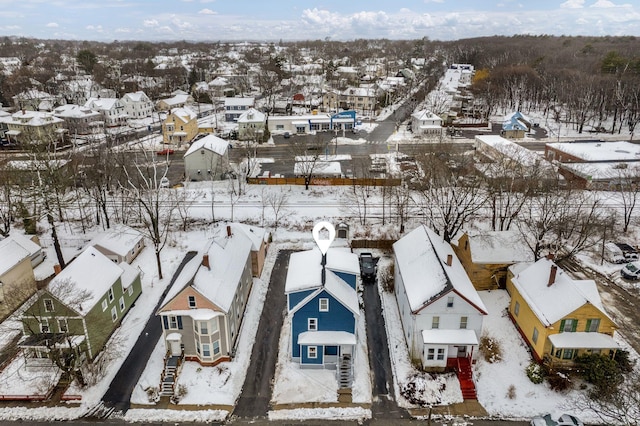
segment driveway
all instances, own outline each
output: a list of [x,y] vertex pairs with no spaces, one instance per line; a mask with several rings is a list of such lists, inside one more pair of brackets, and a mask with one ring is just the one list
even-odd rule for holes
[[102,400],[102,404],[89,412],[86,418],[105,418],[115,411],[119,411],[124,414],[130,407],[131,394],[147,364],[152,353],[162,333],[161,320],[155,315],[165,297],[186,264],[198,253],[190,250],[185,256],[153,310],[144,328],[132,349],[112,381]]
[[256,335],[256,339],[252,350],[251,359],[241,395],[237,402],[233,415],[234,418],[266,418],[272,394],[272,386],[274,378],[279,346],[279,339],[286,308],[285,283],[290,254],[291,250],[281,250],[278,255],[271,274],[270,281]]

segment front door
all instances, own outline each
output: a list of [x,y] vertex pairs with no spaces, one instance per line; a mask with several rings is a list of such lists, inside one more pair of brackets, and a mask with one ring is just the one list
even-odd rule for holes
[[170,343],[171,356],[180,356],[181,354],[181,342],[178,340],[172,340],[168,342]]
[[462,358],[466,357],[466,346],[457,346],[457,356],[458,358]]

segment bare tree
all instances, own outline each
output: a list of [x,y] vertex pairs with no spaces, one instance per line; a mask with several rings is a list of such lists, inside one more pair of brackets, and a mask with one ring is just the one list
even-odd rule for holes
[[305,190],[308,190],[315,171],[320,158],[320,153],[323,147],[320,138],[317,136],[311,139],[305,138],[294,138],[290,145],[290,152],[296,163],[295,166],[295,174],[304,178],[305,182]]
[[623,227],[622,232],[627,233],[638,202],[640,201],[640,167],[634,164],[621,163],[612,166],[610,170],[609,176],[612,180],[611,189],[615,189],[617,197],[622,207],[623,219]]
[[277,191],[273,190],[268,193],[265,198],[265,203],[270,207],[274,217],[273,225],[276,230],[279,226],[279,222],[288,214],[286,207],[289,199],[288,194],[281,190]]

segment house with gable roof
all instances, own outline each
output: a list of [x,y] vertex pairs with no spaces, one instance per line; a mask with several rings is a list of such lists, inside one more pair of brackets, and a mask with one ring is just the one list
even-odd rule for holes
[[452,241],[453,249],[468,275],[476,290],[488,290],[506,287],[507,271],[508,267],[516,263],[525,262],[532,262],[534,258],[533,252],[528,246],[521,233],[515,230],[505,231],[466,231]]
[[97,356],[142,292],[140,270],[124,262],[116,264],[93,247],[88,247],[51,280],[47,287],[39,292],[31,305],[22,313],[23,335],[18,345],[32,358],[47,358],[51,349],[60,345],[70,345],[70,349],[90,361]]
[[173,108],[170,114],[168,114],[162,125],[163,143],[168,144],[175,144],[179,145],[191,141],[198,133],[198,129],[197,114],[188,107]]
[[135,92],[127,93],[121,97],[121,102],[124,107],[124,110],[128,117],[132,119],[138,119],[152,116],[153,104],[146,94],[142,91],[137,91]]
[[36,292],[37,290],[33,267],[35,266],[32,257],[36,252],[35,247],[35,243],[28,244],[29,240],[25,237],[11,236],[0,241],[0,318],[4,318],[10,314]]
[[511,139],[517,139],[524,138],[526,132],[529,132],[531,129],[531,120],[526,116],[519,111],[513,113],[506,116],[503,121],[501,133],[501,136]]
[[141,232],[125,225],[117,225],[93,240],[90,244],[107,257],[117,264],[124,262],[131,264],[145,246],[144,237]]
[[168,111],[172,110],[176,108],[182,108],[194,101],[191,95],[181,90],[177,90],[172,92],[172,96],[169,98],[162,99],[156,102],[156,110],[161,111]]
[[225,122],[236,122],[241,115],[246,111],[254,107],[255,103],[255,99],[251,97],[247,98],[241,97],[224,97],[225,115]]
[[531,264],[517,264],[510,267],[507,288],[511,298],[508,310],[509,315],[527,344],[536,360],[553,368],[573,366],[574,359],[579,355],[597,353],[613,357],[619,346],[613,338],[617,325],[605,310],[594,280],[575,280],[548,258],[543,258]]
[[434,135],[443,135],[443,129],[442,125],[443,121],[441,117],[428,110],[424,109],[419,111],[414,112],[411,116],[411,129],[414,134],[421,135],[427,134]]
[[113,127],[126,124],[127,116],[123,103],[117,98],[100,97],[96,98],[93,97],[88,99],[84,106],[90,109],[98,112],[102,114],[105,127]]
[[252,271],[252,240],[238,228],[238,224],[231,223],[215,229],[216,235],[210,240],[200,256],[195,259],[194,276],[182,286],[171,288],[157,313],[161,318],[163,330],[163,337],[169,357],[175,357],[198,362],[203,365],[213,365],[232,359],[249,295],[253,284]]
[[229,143],[226,141],[214,135],[208,135],[192,143],[184,155],[185,179],[193,181],[219,180],[223,178],[229,169],[228,149]]
[[288,267],[285,288],[291,331],[291,358],[303,367],[336,369],[338,376],[346,383],[341,383],[341,387],[350,387],[357,340],[357,323],[360,317],[360,309],[357,292],[360,272],[358,256],[346,248],[330,247],[324,256],[318,248],[291,254]]
[[267,118],[265,114],[253,108],[251,108],[238,117],[237,121],[238,125],[238,139],[242,140],[263,141],[264,132],[266,125]]
[[486,308],[449,243],[444,240],[425,225],[421,225],[393,244],[395,263],[395,294],[399,309],[404,334],[411,359],[421,362],[423,368],[433,371],[443,371],[448,368],[466,369],[470,372],[470,364],[477,355],[477,350],[482,331],[483,318],[488,313]]

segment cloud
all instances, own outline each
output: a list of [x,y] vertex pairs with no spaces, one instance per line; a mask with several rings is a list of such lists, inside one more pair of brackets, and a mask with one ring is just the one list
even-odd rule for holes
[[575,9],[584,7],[585,0],[568,0],[563,3],[559,4],[561,8],[571,9]]
[[159,24],[157,20],[153,19],[148,19],[150,20],[144,20],[143,22],[143,26],[148,27],[157,27]]
[[616,7],[616,5],[610,1],[608,0],[597,0],[594,4],[589,7],[598,8],[609,8]]
[[116,28],[115,31],[117,33],[129,33],[132,31],[128,28]]
[[445,1],[443,0],[424,0],[424,3],[442,3]]
[[198,14],[207,15],[215,15],[218,13],[210,9],[206,8],[197,12]]
[[87,25],[85,28],[88,30],[96,31],[98,32],[102,32],[103,30],[103,29],[102,25],[95,25],[97,26],[91,25]]
[[58,28],[59,26],[58,24],[54,22],[51,22],[46,24],[46,27],[51,28]]

